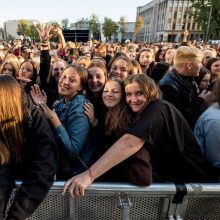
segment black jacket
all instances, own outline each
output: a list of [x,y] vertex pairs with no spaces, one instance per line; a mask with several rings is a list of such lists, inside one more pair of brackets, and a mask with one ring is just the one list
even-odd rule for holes
[[177,70],[173,69],[168,73],[159,81],[159,85],[161,90],[163,94],[163,99],[164,99],[171,103],[181,112],[192,129],[194,129],[195,123],[206,107],[204,100],[204,99],[198,97],[198,87],[193,77],[183,76],[179,75],[176,71]]
[[13,161],[6,165],[0,166],[0,219],[3,219],[5,209],[12,190],[14,188],[16,179],[22,180],[22,185],[17,191],[15,198],[7,214],[7,220],[12,219],[22,220],[27,218],[31,215],[46,196],[53,182],[55,173],[56,173],[58,162],[58,151],[53,134],[52,133],[46,119],[38,109],[32,105],[30,101],[24,104],[24,108],[28,108],[29,112],[25,110],[23,111],[28,113],[26,115],[25,113],[23,126],[24,132],[24,145],[22,151],[22,158],[20,164],[14,164]]
[[50,108],[52,107],[54,102],[59,98],[58,90],[58,86],[55,79],[51,74],[51,57],[49,53],[49,50],[43,50],[41,51],[40,60],[40,71],[39,69],[40,85],[41,89],[42,89],[46,92],[47,96],[47,104]]

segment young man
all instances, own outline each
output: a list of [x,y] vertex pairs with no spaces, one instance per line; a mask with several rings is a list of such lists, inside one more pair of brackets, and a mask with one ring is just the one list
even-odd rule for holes
[[207,91],[203,91],[199,94],[198,86],[194,80],[194,77],[198,77],[200,69],[202,65],[202,51],[196,48],[191,48],[186,46],[179,47],[174,56],[174,68],[162,78],[159,82],[160,89],[161,89],[163,94],[163,98],[173,104],[183,115],[192,129],[193,129],[198,118],[206,108],[205,101],[210,97],[211,93]]

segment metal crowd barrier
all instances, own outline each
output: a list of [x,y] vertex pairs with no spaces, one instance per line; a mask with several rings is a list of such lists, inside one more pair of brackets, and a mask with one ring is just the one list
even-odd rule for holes
[[[153,184],[147,187],[141,187],[128,184],[112,183],[93,183],[86,191],[86,195],[83,197],[79,197],[71,198],[67,192],[64,196],[61,195],[64,182],[55,182],[47,196],[38,208],[28,220],[69,220],[67,219],[76,220],[168,220],[216,220],[220,219],[220,184],[190,184],[176,185],[172,183],[162,184]],[[20,185],[19,181],[16,186]]]

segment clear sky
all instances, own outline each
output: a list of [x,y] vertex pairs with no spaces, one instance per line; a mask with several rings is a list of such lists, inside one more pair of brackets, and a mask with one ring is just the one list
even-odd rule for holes
[[115,21],[119,21],[120,17],[123,16],[130,22],[135,21],[136,15],[136,9],[138,6],[142,6],[150,2],[152,0],[87,0],[36,0],[32,1],[28,0],[1,0],[0,7],[0,26],[2,26],[3,22],[8,20],[27,19],[36,19],[41,22],[56,21],[60,22],[63,18],[68,18],[70,23],[74,23],[82,18],[90,18],[90,15],[93,14],[97,15],[100,21],[104,21],[104,17],[108,17]]

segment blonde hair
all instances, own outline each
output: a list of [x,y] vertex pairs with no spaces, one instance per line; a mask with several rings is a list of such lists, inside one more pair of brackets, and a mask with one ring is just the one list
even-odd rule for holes
[[193,48],[186,46],[182,46],[180,47],[176,50],[176,51],[174,55],[174,65],[185,63],[186,63],[192,60],[193,59],[197,58],[202,59],[203,55],[202,51],[201,50],[197,48]]
[[215,49],[211,48],[207,48],[203,50],[203,56],[205,56],[210,53],[212,54],[212,57],[216,57],[217,55],[217,51]]
[[2,165],[8,163],[13,159],[16,163],[20,161],[21,157],[21,149],[23,136],[22,127],[23,118],[22,105],[22,97],[21,99],[22,94],[20,86],[16,80],[11,76],[3,73],[0,77],[0,122],[1,126],[0,127],[0,164]]
[[13,61],[14,61],[18,63],[19,63],[19,61],[17,57],[13,54],[7,54],[4,60],[6,61],[10,61],[8,60]]
[[17,66],[16,62],[12,61],[4,61],[1,66],[0,70],[0,74],[3,74],[4,69],[7,64],[11,65],[12,71],[12,76],[16,78],[17,76],[18,78],[18,73],[19,69],[18,64]]
[[88,57],[86,56],[80,56],[77,61],[77,63],[81,65],[85,68],[87,69],[91,61],[92,60]]

